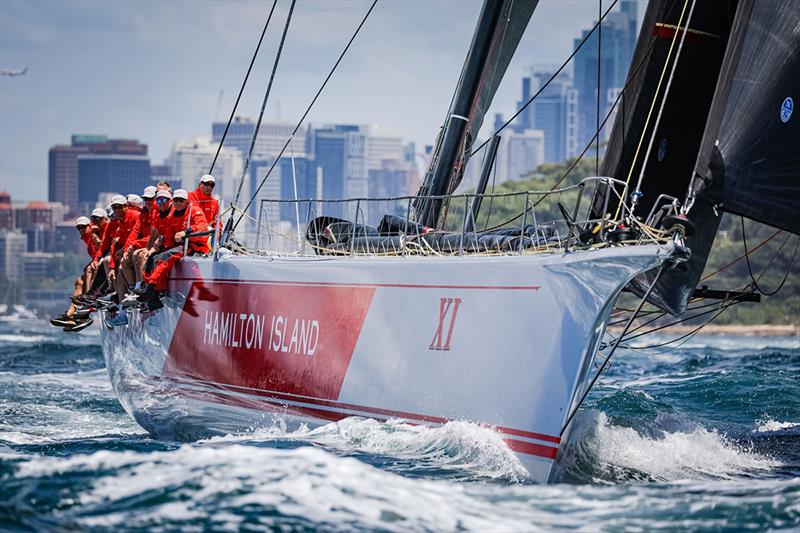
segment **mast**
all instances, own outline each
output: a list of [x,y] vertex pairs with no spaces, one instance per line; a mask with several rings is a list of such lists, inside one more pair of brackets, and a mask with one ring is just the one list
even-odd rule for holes
[[[417,196],[443,196],[451,193],[460,182],[472,143],[479,130],[492,99],[535,8],[539,0],[484,0],[469,50],[429,168]],[[443,200],[419,199],[416,204],[417,218],[420,223],[432,227],[438,226]]]

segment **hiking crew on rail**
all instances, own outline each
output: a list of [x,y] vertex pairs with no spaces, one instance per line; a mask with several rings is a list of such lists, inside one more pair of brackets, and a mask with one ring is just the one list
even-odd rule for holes
[[91,260],[77,279],[68,310],[51,320],[51,324],[72,332],[81,331],[93,323],[90,314],[100,309],[107,311],[106,325],[113,327],[127,325],[127,308],[137,307],[141,313],[151,313],[163,307],[162,298],[166,293],[171,269],[184,255],[184,249],[189,255],[208,254],[211,250],[211,233],[216,226],[219,215],[219,203],[212,195],[216,180],[210,175],[204,175],[196,191],[189,193],[182,189],[172,190],[167,181],[145,188],[141,196],[132,193],[127,196],[115,195],[106,209],[96,208],[89,217],[79,217],[75,224]]

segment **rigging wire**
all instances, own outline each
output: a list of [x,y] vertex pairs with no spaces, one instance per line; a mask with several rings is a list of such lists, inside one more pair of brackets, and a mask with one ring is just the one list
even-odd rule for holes
[[[671,69],[670,73],[653,127],[648,145],[642,163],[634,194],[633,207],[641,192],[641,186],[652,149],[654,144],[657,131],[660,123],[677,67],[692,18],[693,12],[696,5],[696,0],[693,0],[686,21]],[[676,37],[678,28],[676,28]]]
[[[379,0],[373,0],[373,1],[360,23],[346,45],[315,95],[295,127],[292,133],[283,146],[280,152],[259,184],[257,188],[252,194],[246,206],[242,211],[247,212],[263,186],[294,137],[334,73],[370,15]],[[232,233],[238,226],[244,216],[243,212],[230,229],[227,233]],[[228,224],[234,219],[231,217]]]
[[262,103],[259,116],[255,127],[246,158],[244,162],[241,178],[234,201],[234,205],[238,203],[249,165],[258,135],[268,100],[273,84],[275,76],[280,60],[296,2],[296,0],[292,0],[278,47],[267,87]]
[[[624,101],[625,92],[635,79],[641,67],[643,66],[650,55],[656,41],[655,38],[651,38],[649,45],[639,62],[629,76],[625,84],[607,113],[603,121],[600,125],[600,130],[604,127],[614,111],[620,100]],[[558,180],[557,180],[550,189],[551,192],[555,189],[565,180],[578,164],[591,147],[599,133],[595,132],[594,136],[590,139],[578,156],[575,157],[571,164]],[[484,231],[491,231],[500,228],[517,220],[531,209],[527,208],[512,218],[489,228],[484,228]],[[518,113],[497,130],[498,133],[509,124],[520,113]],[[542,91],[540,90],[520,109],[523,109]],[[541,198],[531,206],[534,208],[542,202],[545,198]],[[484,146],[480,145],[473,153],[473,155]],[[553,78],[547,81],[548,84]],[[571,60],[572,55],[567,61]],[[544,89],[547,84],[541,88]],[[614,7],[612,5],[609,10]],[[484,145],[489,141],[485,141]],[[584,40],[579,46],[583,44]],[[562,68],[567,64],[565,63]]]
[[[704,281],[711,278],[727,269],[735,264],[741,260],[747,257],[747,254],[743,254],[738,257],[714,271],[707,275],[701,278],[700,281]],[[754,252],[765,245],[782,232],[784,230],[778,230],[750,251],[750,254]]]
[[609,8],[602,15],[598,21],[581,41],[575,49],[548,80],[541,86],[537,92],[533,95],[503,124],[487,139],[471,152],[470,158],[486,146],[493,135],[499,134],[503,130],[515,120],[549,85],[566,67],[579,51],[609,13],[615,6],[619,0],[614,0]]
[[598,46],[597,69],[597,80],[596,103],[596,130],[598,134],[596,137],[596,150],[595,175],[599,175],[599,162],[600,158],[599,154],[600,150],[599,146],[600,144],[600,104],[601,82],[601,66],[602,34],[602,16],[602,0],[598,0],[598,14],[599,18],[598,25]]
[[[743,245],[744,247],[746,261],[748,270],[754,289],[764,296],[771,296],[777,294],[783,287],[792,269],[797,255],[798,247],[800,247],[800,237],[798,237],[798,241],[786,272],[780,284],[772,291],[764,291],[758,284],[758,280],[754,277],[748,251],[745,230],[744,217],[740,217],[741,223]],[[771,260],[767,267],[771,264]]]
[[[640,138],[635,151],[622,193],[623,201],[618,203],[616,212],[614,218],[618,217],[626,196],[628,188],[645,135],[654,109],[656,101],[667,70],[678,33],[677,30],[674,34],[657,84],[655,93],[646,117]],[[678,25],[679,29],[683,23],[683,17],[689,0],[685,0],[679,18]],[[665,94],[662,98],[667,98]]]
[[[589,384],[585,389],[580,399],[569,414],[560,432],[561,437],[580,407],[603,372],[607,368],[614,353],[620,344],[618,343],[613,346]],[[620,337],[623,337],[635,319],[638,313],[644,305],[651,292],[657,283],[665,268],[665,264],[661,264],[652,282],[648,287],[637,306],[636,310],[629,318]]]
[[241,98],[261,45],[277,4],[277,0],[274,0],[273,4],[270,10],[268,17],[261,34],[252,58],[243,81],[231,113],[218,146],[213,161],[207,174],[212,174],[218,157],[234,117]]

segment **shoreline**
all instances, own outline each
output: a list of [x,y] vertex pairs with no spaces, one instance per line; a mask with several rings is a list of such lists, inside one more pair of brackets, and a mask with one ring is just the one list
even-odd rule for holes
[[[754,325],[742,325],[732,324],[726,325],[708,324],[699,331],[697,335],[733,335],[751,337],[765,337],[769,336],[782,337],[796,337],[800,336],[800,324],[786,325],[772,325],[768,324]],[[658,334],[668,334],[672,333],[683,334],[688,333],[697,328],[697,325],[688,325],[682,324],[669,327],[658,332]],[[622,326],[615,326],[608,329],[612,332],[620,333],[622,330]]]

